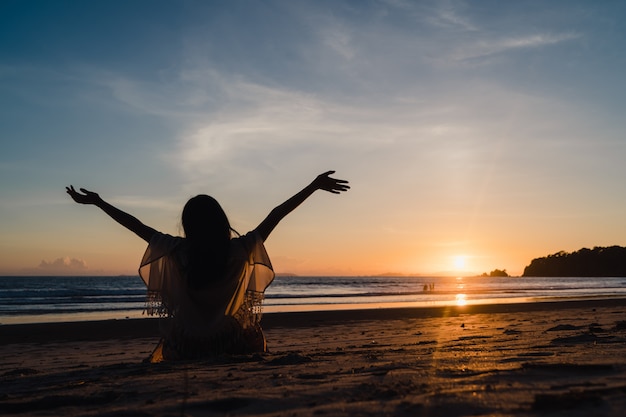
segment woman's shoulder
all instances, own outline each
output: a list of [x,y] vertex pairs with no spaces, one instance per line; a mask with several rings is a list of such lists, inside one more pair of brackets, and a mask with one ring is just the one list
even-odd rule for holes
[[156,231],[150,240],[149,245],[154,248],[173,249],[177,247],[182,244],[185,240],[184,238]]
[[238,236],[232,239],[231,240],[231,245],[242,247],[247,251],[251,251],[260,241],[262,243],[259,233],[253,230],[243,235]]
[[141,261],[141,266],[149,264],[161,258],[172,255],[174,252],[178,252],[183,246],[185,239],[156,231],[151,238]]
[[252,230],[244,235],[240,235],[236,237],[231,239],[231,243],[254,246],[258,242],[261,240],[261,236],[256,230]]

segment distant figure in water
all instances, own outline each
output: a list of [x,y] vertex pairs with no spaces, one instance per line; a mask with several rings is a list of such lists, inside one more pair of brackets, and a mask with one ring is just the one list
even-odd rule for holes
[[265,289],[273,281],[274,273],[263,243],[280,221],[316,191],[321,190],[336,194],[346,191],[350,188],[347,181],[329,177],[335,172],[330,170],[318,176],[307,186],[276,208],[252,231],[243,236],[232,237],[233,230],[224,211],[215,199],[207,195],[199,195],[192,198],[185,205],[182,214],[182,224],[185,237],[176,237],[161,233],[106,202],[97,193],[81,188],[79,193],[72,186],[66,187],[67,192],[76,203],[96,205],[116,221],[149,243],[140,265],[139,274],[146,284],[148,292],[147,314],[168,317],[161,340],[149,358],[151,363],[166,360],[203,358],[224,353],[240,354],[266,351],[266,341],[260,326],[261,307]]

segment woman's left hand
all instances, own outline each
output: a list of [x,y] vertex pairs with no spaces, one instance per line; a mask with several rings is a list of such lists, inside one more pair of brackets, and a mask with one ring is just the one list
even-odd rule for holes
[[338,194],[346,191],[350,189],[350,187],[347,180],[343,180],[339,179],[331,178],[330,175],[336,172],[331,170],[317,176],[313,183],[316,189],[320,189],[331,193]]

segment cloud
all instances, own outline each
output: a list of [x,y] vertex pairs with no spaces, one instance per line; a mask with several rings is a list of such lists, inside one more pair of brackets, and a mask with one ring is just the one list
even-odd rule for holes
[[341,58],[345,61],[350,61],[355,57],[356,53],[352,44],[352,37],[345,25],[337,24],[329,24],[319,31],[318,35],[321,40],[323,45],[333,51]]
[[480,29],[466,17],[457,12],[455,5],[451,4],[441,3],[439,8],[435,9],[430,20],[433,24],[446,28],[459,29],[465,31],[476,31]]
[[171,201],[167,199],[167,196],[159,196],[159,198],[150,198],[143,196],[135,195],[137,196],[117,196],[109,200],[115,205],[122,207],[130,207],[132,208],[137,207],[155,209],[169,211],[177,211],[180,209],[180,205],[178,201]]
[[[383,22],[386,34],[393,34],[385,48],[392,50],[394,45],[402,45],[401,49],[422,57],[422,61],[438,67],[443,63],[457,65],[463,62],[490,58],[502,54],[552,46],[584,37],[579,31],[537,26],[537,22],[527,22],[526,16],[516,16],[515,20],[508,20],[507,8],[496,8],[493,15],[475,13],[479,8],[470,7],[464,2],[453,1],[425,2],[406,2],[399,0],[386,0],[388,5],[400,12],[402,16],[408,16],[415,21],[415,26],[409,28],[393,24],[398,15]],[[397,56],[395,60],[403,57]]]
[[546,33],[532,34],[515,37],[503,37],[499,39],[478,39],[456,50],[453,55],[453,59],[461,61],[492,56],[493,55],[500,54],[515,50],[524,49],[537,48],[555,45],[567,41],[573,40],[582,37],[578,34],[569,32],[567,33],[556,33],[558,34]]
[[84,260],[75,258],[64,257],[62,258],[58,258],[52,261],[42,260],[38,267],[40,271],[41,270],[49,272],[61,272],[65,271],[70,272],[84,271],[88,269],[87,264]]

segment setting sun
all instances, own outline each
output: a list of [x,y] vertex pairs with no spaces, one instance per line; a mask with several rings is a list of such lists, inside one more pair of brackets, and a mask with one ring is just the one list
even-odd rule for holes
[[466,265],[466,257],[463,255],[458,255],[453,257],[453,263],[455,270],[460,271],[465,269]]

